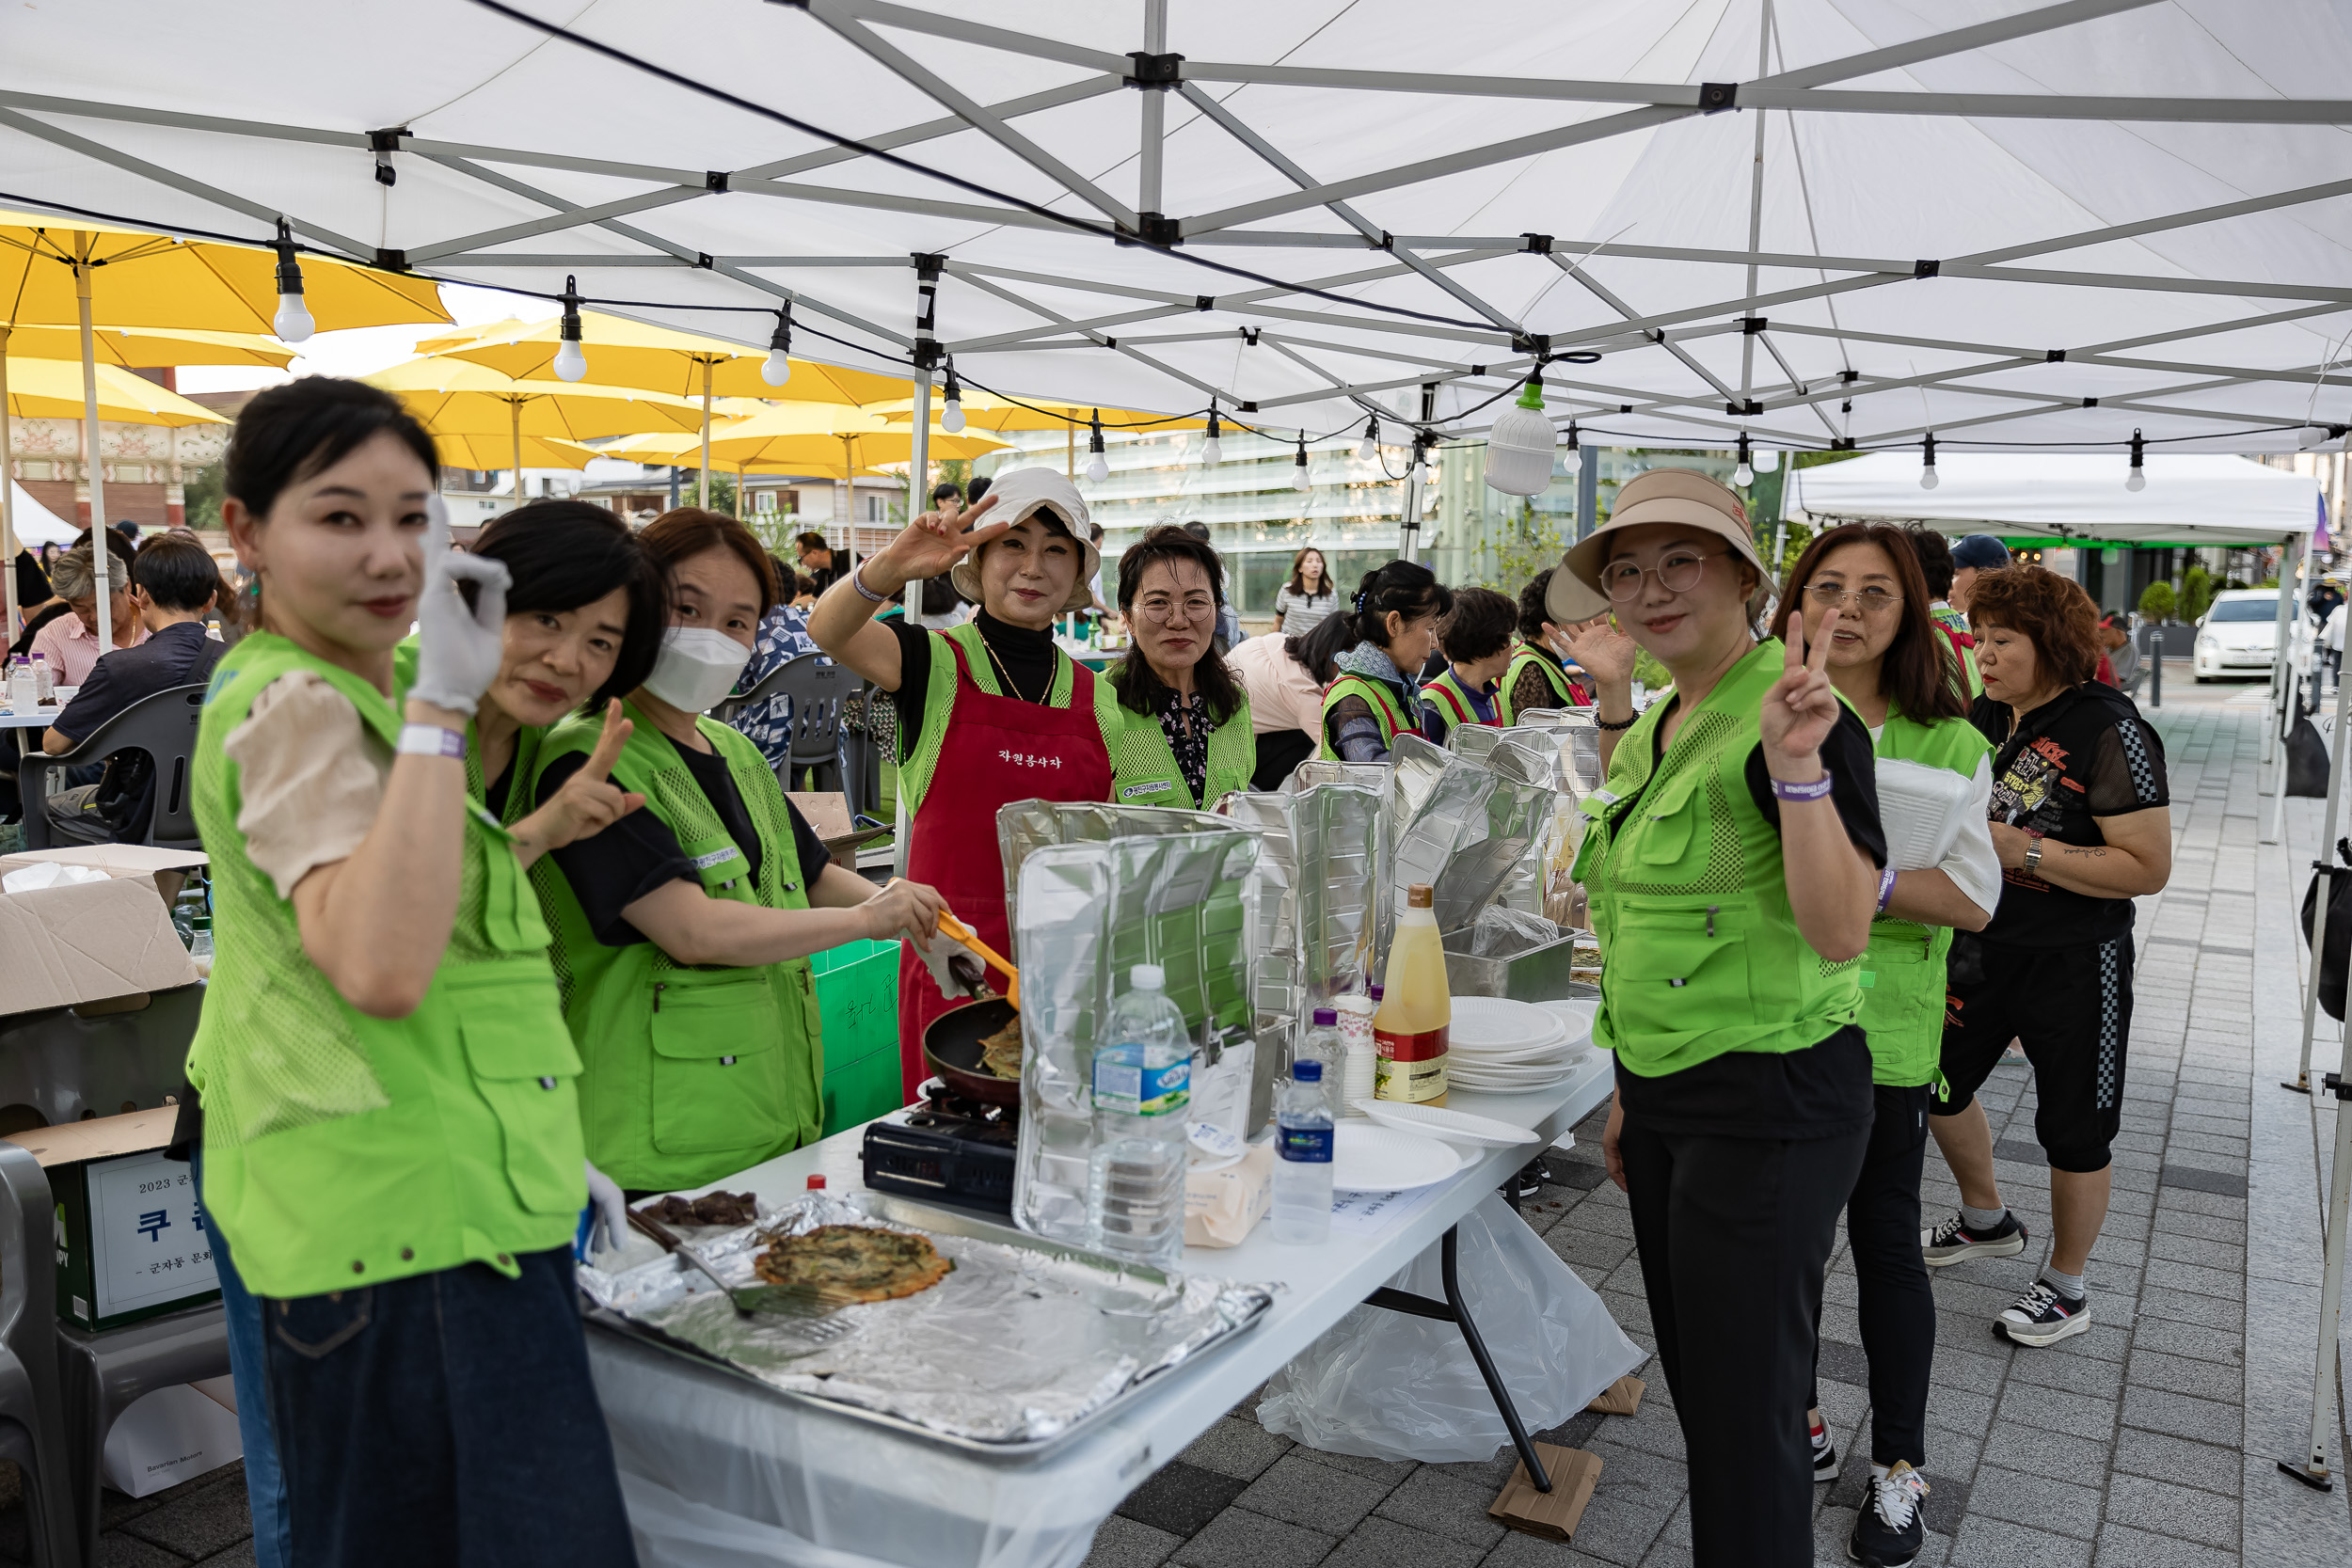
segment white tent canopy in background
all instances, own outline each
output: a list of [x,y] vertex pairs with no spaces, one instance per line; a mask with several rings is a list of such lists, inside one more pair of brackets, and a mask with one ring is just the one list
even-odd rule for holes
[[1798,469],[1790,475],[1786,505],[1820,521],[1867,519],[1922,522],[1951,535],[1979,531],[2106,542],[2195,546],[2276,546],[2288,535],[2312,533],[2323,505],[2316,480],[2232,455],[2148,456],[2144,489],[2126,491],[2124,461],[2118,457],[2033,453],[1938,453],[1936,488],[1920,487],[1921,463],[1916,454],[1887,452]]
[[[765,346],[789,301],[800,354],[906,372],[933,335],[968,384],[1172,413],[1219,407],[1279,432],[1405,426],[1474,433],[1540,352],[1600,355],[1549,370],[1550,414],[1597,443],[1891,447],[2041,444],[2118,450],[2140,427],[2157,451],[2295,451],[2352,421],[2352,371],[2330,374],[2352,322],[2352,165],[2346,162],[2352,35],[2333,0],[1489,0],[1432,18],[1424,0],[418,0],[393,10],[351,0],[95,0],[8,9],[0,23],[0,205],[65,207],[162,228],[265,241],[280,214],[318,251],[553,297],[570,276],[599,308]],[[918,327],[918,277],[937,265],[936,314]]]
[[37,546],[46,544],[71,545],[82,531],[79,527],[71,526],[36,499],[18,483],[10,479],[9,519],[19,546]]

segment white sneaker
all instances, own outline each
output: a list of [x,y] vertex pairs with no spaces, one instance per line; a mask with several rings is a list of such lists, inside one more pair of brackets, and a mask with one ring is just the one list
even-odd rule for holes
[[2045,1346],[2088,1330],[2091,1323],[2087,1295],[2071,1299],[2045,1280],[2039,1280],[1994,1321],[1994,1331],[2015,1343],[2030,1346]]

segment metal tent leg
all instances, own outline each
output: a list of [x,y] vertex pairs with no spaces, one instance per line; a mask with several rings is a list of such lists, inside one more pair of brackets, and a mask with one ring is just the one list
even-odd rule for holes
[[1459,1289],[1457,1227],[1449,1227],[1440,1242],[1441,1272],[1445,1299],[1441,1304],[1415,1293],[1383,1286],[1367,1297],[1364,1304],[1457,1325],[1509,1432],[1514,1446],[1538,1491],[1549,1494],[1553,1484],[1525,1429],[1514,1404],[1468,1311]]

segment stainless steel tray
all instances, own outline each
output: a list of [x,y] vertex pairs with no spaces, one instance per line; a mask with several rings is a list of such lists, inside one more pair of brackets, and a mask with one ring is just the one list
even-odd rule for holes
[[904,1300],[849,1306],[816,1323],[764,1314],[745,1321],[691,1268],[668,1256],[612,1274],[582,1266],[580,1288],[596,1307],[590,1321],[720,1367],[775,1395],[969,1451],[1005,1455],[1035,1453],[1055,1447],[1115,1409],[1142,1384],[1253,1324],[1272,1302],[1271,1287],[1164,1274],[957,1212],[882,1193],[809,1194],[751,1226],[712,1235],[701,1250],[729,1283],[751,1283],[753,1259],[770,1237],[837,1223],[878,1224],[924,1233],[957,1267],[941,1283]]

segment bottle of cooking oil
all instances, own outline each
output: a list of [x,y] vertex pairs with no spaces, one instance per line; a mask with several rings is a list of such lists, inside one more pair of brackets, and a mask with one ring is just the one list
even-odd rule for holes
[[1416,884],[1408,888],[1406,907],[1399,914],[1384,976],[1384,996],[1372,1022],[1376,1052],[1375,1096],[1383,1100],[1443,1104],[1448,1089],[1448,1034],[1452,1010],[1444,958],[1430,884]]

